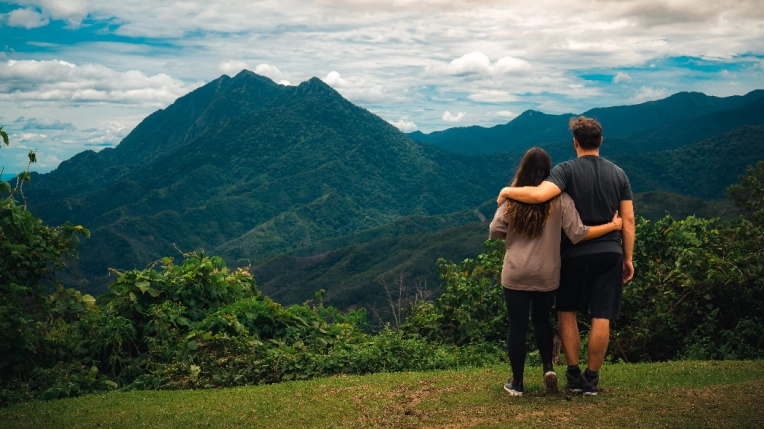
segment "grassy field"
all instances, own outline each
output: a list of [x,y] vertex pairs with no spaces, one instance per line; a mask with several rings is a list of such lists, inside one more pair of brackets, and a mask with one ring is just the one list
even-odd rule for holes
[[607,365],[601,372],[601,394],[597,397],[570,396],[566,394],[543,395],[538,368],[528,368],[526,375],[526,395],[521,398],[511,397],[501,388],[509,372],[505,367],[419,373],[376,374],[365,376],[344,376],[274,385],[199,391],[145,391],[84,396],[79,398],[22,404],[0,410],[0,428],[46,428],[69,427],[96,428],[179,427],[355,428],[360,427],[417,428],[631,427],[699,428],[704,427],[744,428],[764,427],[764,392],[764,362],[754,362],[686,362]]

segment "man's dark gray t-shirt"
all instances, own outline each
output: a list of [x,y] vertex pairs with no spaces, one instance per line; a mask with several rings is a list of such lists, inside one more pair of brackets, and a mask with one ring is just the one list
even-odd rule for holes
[[[633,199],[629,181],[623,170],[612,163],[598,156],[583,156],[578,158],[561,163],[554,167],[546,180],[558,186],[562,192],[567,192],[572,198],[584,225],[592,226],[608,223],[620,206],[620,201]],[[621,231],[614,231],[598,238],[581,242],[574,246],[564,235],[561,250],[562,258],[609,252],[623,253]]]

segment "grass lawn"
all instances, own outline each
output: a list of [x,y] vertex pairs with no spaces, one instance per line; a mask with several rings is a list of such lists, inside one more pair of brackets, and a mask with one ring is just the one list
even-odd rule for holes
[[365,376],[344,376],[274,385],[198,391],[154,391],[118,392],[45,402],[32,402],[0,410],[0,428],[46,428],[69,427],[98,428],[179,427],[355,428],[360,427],[421,428],[479,428],[664,427],[673,428],[714,427],[745,428],[764,427],[764,362],[704,362],[697,361],[647,364],[622,364],[605,366],[601,372],[601,394],[596,397],[569,396],[565,394],[543,395],[539,367],[526,370],[526,395],[521,398],[511,397],[501,388],[509,373],[506,367],[415,373],[376,374]]

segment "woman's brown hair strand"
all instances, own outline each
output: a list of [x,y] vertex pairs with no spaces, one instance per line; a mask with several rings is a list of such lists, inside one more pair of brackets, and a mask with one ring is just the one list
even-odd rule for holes
[[[509,199],[504,215],[509,223],[508,231],[518,236],[532,239],[541,235],[552,208],[550,200],[539,204],[528,204]],[[530,186],[538,186],[544,179],[548,177],[551,169],[551,159],[545,150],[538,148],[532,148],[527,151],[522,160],[514,178],[510,185],[515,187]]]

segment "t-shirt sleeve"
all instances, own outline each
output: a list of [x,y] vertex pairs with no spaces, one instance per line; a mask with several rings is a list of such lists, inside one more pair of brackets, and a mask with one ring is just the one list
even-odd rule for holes
[[508,224],[504,216],[505,210],[506,212],[508,202],[506,200],[497,210],[489,228],[489,239],[506,239],[508,228]]
[[566,186],[569,181],[570,171],[568,167],[567,163],[563,162],[555,166],[551,171],[549,176],[545,180],[550,182],[556,185],[562,192],[566,192]]
[[632,191],[630,186],[630,182],[624,171],[620,169],[621,192],[621,196],[620,200],[622,201],[629,200],[633,200]]
[[559,198],[559,202],[561,207],[562,217],[562,229],[573,244],[576,244],[582,240],[589,231],[589,227],[582,224],[583,223],[572,199],[567,193],[562,193]]

